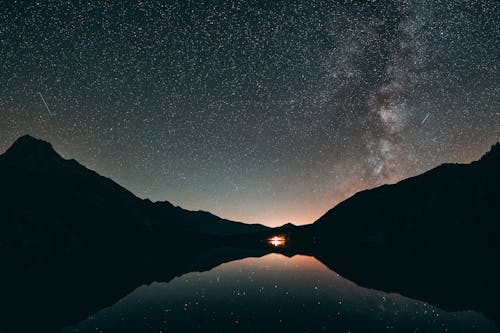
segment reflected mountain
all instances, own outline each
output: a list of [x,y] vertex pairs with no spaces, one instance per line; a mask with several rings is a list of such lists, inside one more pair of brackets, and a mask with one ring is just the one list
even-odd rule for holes
[[161,254],[147,254],[138,255],[128,251],[75,253],[68,255],[60,253],[45,254],[24,253],[24,257],[10,253],[2,253],[2,272],[0,279],[0,331],[13,332],[55,332],[65,326],[76,323],[106,307],[110,306],[140,286],[158,281],[167,282],[177,276],[196,271],[205,271],[226,262],[251,256],[262,256],[268,252],[257,250],[231,249],[224,248],[196,250],[185,248],[178,248]]
[[227,332],[412,332],[416,328],[423,332],[498,332],[494,324],[481,315],[473,312],[448,313],[422,302],[415,301],[396,294],[387,294],[374,290],[362,288],[343,278],[312,257],[299,255],[289,258],[279,254],[270,254],[259,258],[248,258],[223,264],[209,271],[185,274],[170,281],[141,286],[111,307],[102,310],[76,325],[67,327],[60,333],[90,332]]

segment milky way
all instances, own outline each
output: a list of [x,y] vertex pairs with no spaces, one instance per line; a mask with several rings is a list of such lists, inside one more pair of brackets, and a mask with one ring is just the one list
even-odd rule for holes
[[0,151],[4,150],[19,136],[26,133],[50,141],[58,151],[119,182],[139,196],[168,201],[189,209],[203,209],[230,219],[276,225],[288,222],[310,223],[334,205],[359,190],[394,182],[427,170],[443,162],[468,162],[481,156],[500,136],[500,6],[497,0],[457,1],[233,1],[222,2],[180,1],[108,2],[4,1],[0,2]]

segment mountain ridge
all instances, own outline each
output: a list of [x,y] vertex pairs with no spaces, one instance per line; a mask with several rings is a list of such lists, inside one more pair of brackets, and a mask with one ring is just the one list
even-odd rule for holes
[[457,172],[458,168],[463,168],[459,171],[470,170],[470,168],[475,168],[478,163],[483,163],[484,161],[497,159],[500,164],[500,141],[491,146],[489,151],[484,154],[477,160],[467,163],[444,163],[422,173],[402,180],[393,184],[385,184],[372,188],[360,191],[349,197],[330,209],[312,224],[322,224],[326,222],[329,217],[350,200],[357,200],[361,197],[363,197],[369,193],[374,193],[380,191],[387,191],[399,186],[408,186],[418,182],[424,177],[434,177],[439,178],[444,173],[450,170],[452,172]]
[[[86,243],[82,238],[93,244],[97,243],[104,245],[123,238],[122,242],[133,243],[135,237],[141,239],[140,244],[147,245],[151,239],[161,243],[162,237],[176,242],[183,238],[226,235],[265,230],[269,229],[262,225],[252,225],[226,220],[207,212],[202,213],[185,210],[170,203],[156,202],[139,198],[122,186],[73,160],[64,159],[55,151],[50,143],[25,135],[16,140],[12,146],[0,157],[0,179],[3,185],[0,191],[0,197],[5,205],[3,222],[0,227],[4,232],[0,237],[7,243],[18,242],[39,243],[44,237],[69,240],[75,240],[79,244]],[[100,229],[101,234],[95,234]],[[29,236],[30,240],[22,238]],[[19,231],[24,229],[24,234]]]
[[301,247],[299,251],[311,253],[344,277],[360,285],[389,292],[396,292],[411,298],[420,299],[447,309],[462,310],[474,309],[483,312],[500,324],[500,313],[496,302],[500,297],[500,272],[496,264],[500,250],[500,144],[496,143],[479,159],[468,164],[445,163],[421,174],[390,185],[385,185],[359,192],[332,208],[313,224],[295,231],[290,237],[293,242]]
[[96,175],[100,177],[104,180],[109,181],[118,186],[121,190],[125,190],[135,197],[158,206],[165,205],[172,208],[179,208],[185,211],[207,215],[214,216],[222,220],[256,226],[263,228],[269,228],[259,223],[248,223],[240,221],[232,221],[220,217],[208,211],[200,210],[188,210],[183,208],[179,205],[175,205],[166,200],[161,200],[153,201],[148,198],[141,199],[132,192],[119,184],[110,178],[101,175],[95,171],[86,167],[74,159],[64,159],[53,147],[51,143],[34,137],[28,134],[18,138],[4,153],[0,155],[0,163],[4,160],[7,164],[23,167],[36,173],[41,171],[32,167],[36,164],[38,168],[40,165],[47,167],[46,161],[57,163],[67,163],[82,169],[82,172],[88,172],[92,175]]

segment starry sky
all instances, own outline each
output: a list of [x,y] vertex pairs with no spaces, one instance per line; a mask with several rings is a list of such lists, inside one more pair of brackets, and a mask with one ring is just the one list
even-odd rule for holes
[[225,1],[4,1],[0,2],[0,151],[6,150],[19,135],[28,134],[49,141],[65,158],[73,158],[126,187],[140,197],[170,202],[192,210],[206,210],[228,219],[275,226],[290,222],[298,224],[311,223],[336,204],[360,190],[416,175],[444,162],[469,162],[480,157],[500,136],[500,3],[496,0],[416,0],[328,1],[324,0],[276,1],[239,0]]

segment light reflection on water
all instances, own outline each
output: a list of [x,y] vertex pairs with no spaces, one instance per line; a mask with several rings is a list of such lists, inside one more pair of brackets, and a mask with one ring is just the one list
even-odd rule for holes
[[281,247],[285,246],[285,244],[286,240],[284,236],[274,236],[270,238],[267,241],[269,244],[275,247]]
[[140,287],[113,306],[103,310],[74,327],[66,328],[63,332],[257,332],[441,332],[496,332],[494,324],[478,313],[472,312],[448,313],[422,302],[409,299],[396,294],[388,294],[378,291],[362,288],[338,275],[313,257],[299,255],[289,258],[279,254],[270,254],[260,258],[248,258],[223,264],[209,271],[188,273],[167,283],[156,283]]

